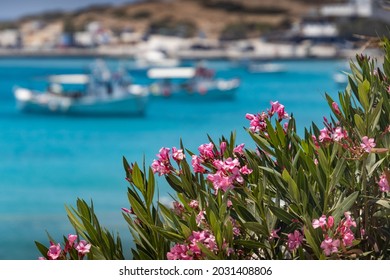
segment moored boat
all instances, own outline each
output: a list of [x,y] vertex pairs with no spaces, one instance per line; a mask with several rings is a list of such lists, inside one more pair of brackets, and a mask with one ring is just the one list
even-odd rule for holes
[[193,99],[197,97],[204,99],[214,99],[219,100],[230,99],[234,97],[236,92],[240,85],[240,80],[237,78],[224,79],[226,78],[215,78],[213,70],[207,69],[202,69],[191,67],[177,67],[175,68],[154,68],[149,70],[147,74],[150,79],[156,80],[150,87],[150,94],[155,96],[174,97],[188,97]]
[[88,115],[102,115],[106,116],[111,115],[139,115],[144,113],[147,103],[149,93],[147,87],[142,85],[132,84],[128,78],[118,73],[113,75],[105,69],[100,69],[89,75],[84,74],[54,75],[49,77],[47,90],[43,91],[36,91],[28,88],[14,87],[14,94],[18,107],[22,112]]

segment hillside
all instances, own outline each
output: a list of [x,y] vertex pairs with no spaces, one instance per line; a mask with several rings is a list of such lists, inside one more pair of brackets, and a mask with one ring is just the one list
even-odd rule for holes
[[228,39],[238,37],[253,37],[268,31],[283,27],[315,8],[319,2],[340,2],[340,0],[319,1],[315,0],[265,0],[259,1],[251,0],[154,0],[150,0],[134,4],[129,4],[118,7],[104,6],[92,6],[72,13],[52,12],[26,17],[20,20],[18,24],[35,19],[40,19],[52,23],[66,23],[67,28],[71,30],[83,30],[86,24],[93,21],[99,21],[105,27],[115,31],[129,29],[143,33],[147,32],[181,36],[185,37],[197,35],[201,32],[208,37],[223,37]]

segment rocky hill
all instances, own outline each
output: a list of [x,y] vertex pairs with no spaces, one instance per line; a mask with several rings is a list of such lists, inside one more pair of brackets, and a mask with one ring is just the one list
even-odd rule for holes
[[317,5],[327,2],[345,2],[341,0],[329,0],[325,1],[311,0],[230,0],[151,0],[115,7],[107,5],[99,6],[93,6],[70,13],[58,12],[52,12],[29,16],[21,19],[16,23],[11,23],[17,25],[24,22],[38,19],[55,24],[62,23],[65,29],[72,31],[83,30],[88,22],[99,21],[105,27],[115,31],[129,29],[144,33],[155,33],[187,37],[202,34],[208,37],[215,38],[236,39],[257,36],[270,31],[285,27],[311,10],[316,9]]

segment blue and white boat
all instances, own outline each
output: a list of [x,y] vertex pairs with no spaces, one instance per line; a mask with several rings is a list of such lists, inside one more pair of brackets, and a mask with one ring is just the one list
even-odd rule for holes
[[49,76],[48,81],[48,86],[46,91],[35,91],[28,88],[14,87],[14,94],[18,107],[22,112],[63,114],[115,116],[126,115],[140,115],[144,113],[147,103],[149,93],[147,87],[142,85],[132,84],[130,79],[118,73],[112,75],[109,71],[96,68],[91,75],[81,74],[70,74]]
[[177,67],[173,68],[152,68],[147,72],[148,78],[156,81],[151,84],[149,91],[151,95],[155,96],[172,97],[186,97],[191,98],[224,100],[234,98],[236,92],[240,85],[240,79],[236,78],[231,78],[227,79],[223,78],[215,78],[212,70],[204,68],[204,69],[189,67]]

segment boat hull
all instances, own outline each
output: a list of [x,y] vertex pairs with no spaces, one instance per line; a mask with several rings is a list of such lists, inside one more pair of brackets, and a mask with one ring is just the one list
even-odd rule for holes
[[234,79],[232,80],[218,80],[210,82],[200,83],[194,86],[190,86],[187,84],[180,85],[179,87],[172,87],[169,89],[165,88],[164,85],[155,85],[155,88],[151,87],[150,92],[152,96],[171,98],[177,98],[195,100],[227,100],[234,99],[240,83],[239,79]]
[[15,94],[18,108],[23,112],[31,113],[54,114],[96,116],[119,116],[140,115],[144,114],[148,97],[145,95],[127,95],[119,98],[113,97],[107,97],[98,99],[91,97],[83,97],[78,99],[66,97],[56,96],[48,93],[38,94],[30,92],[26,89],[16,89]]

